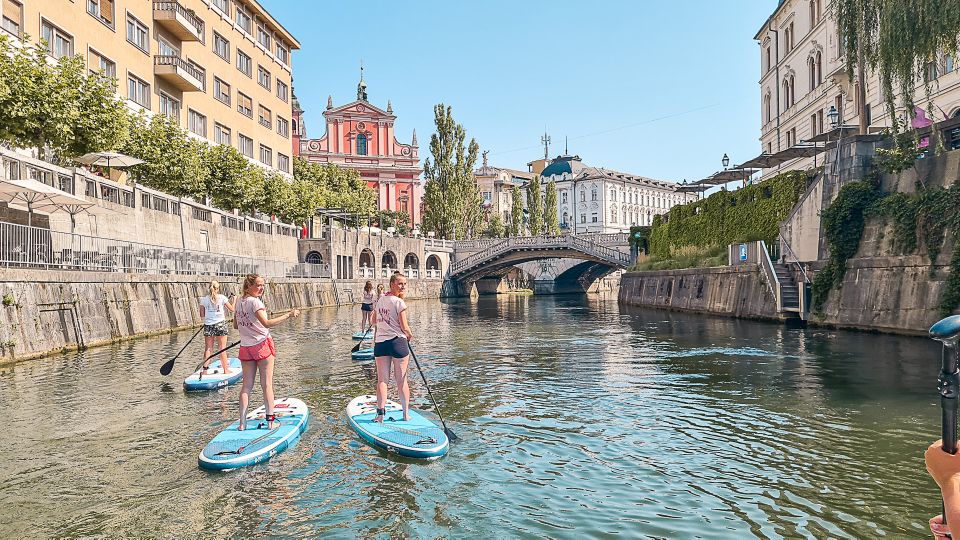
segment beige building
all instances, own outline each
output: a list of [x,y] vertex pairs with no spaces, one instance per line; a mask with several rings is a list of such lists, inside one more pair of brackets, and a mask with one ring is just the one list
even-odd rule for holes
[[[850,79],[845,68],[845,54],[836,23],[831,14],[833,8],[831,0],[785,0],[780,3],[753,38],[760,44],[761,144],[763,153],[773,155],[818,137],[822,141],[830,137],[826,133],[833,131],[830,119],[831,107],[836,111],[837,125],[857,126],[863,109],[869,133],[879,132],[892,125],[876,73],[866,72],[865,107],[860,105],[858,81]],[[933,108],[920,111],[921,117],[936,122],[960,115],[960,78],[956,58],[943,54],[937,61],[928,64],[924,75],[933,82]],[[789,160],[763,170],[764,179],[783,170],[803,169],[813,166],[816,159],[822,161],[822,155]],[[919,107],[927,109],[923,83],[918,81],[916,100]]]
[[292,171],[291,104],[291,51],[299,48],[299,42],[255,0],[187,0],[165,1],[124,0],[2,0],[2,28],[6,33],[38,43],[45,39],[49,56],[82,55],[91,71],[101,71],[117,80],[117,91],[133,110],[164,114],[174,119],[191,134],[215,144],[231,144],[251,161],[289,175]]
[[514,186],[520,187],[523,198],[522,205],[526,208],[526,186],[537,173],[517,170],[506,168],[490,166],[487,159],[487,152],[483,152],[483,166],[474,171],[474,176],[483,200],[482,204],[489,217],[499,215],[505,224],[510,224],[512,220],[513,190]]

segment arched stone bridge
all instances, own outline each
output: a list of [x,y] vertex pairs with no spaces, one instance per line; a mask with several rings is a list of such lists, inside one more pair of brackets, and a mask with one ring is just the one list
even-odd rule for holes
[[555,292],[586,292],[594,281],[610,273],[631,265],[630,256],[622,251],[581,236],[569,235],[544,235],[529,237],[513,237],[504,239],[451,264],[449,278],[455,282],[460,294],[468,294],[474,283],[481,294],[495,292],[503,276],[518,264],[535,260],[563,258],[582,260],[584,262],[572,266],[555,278]]

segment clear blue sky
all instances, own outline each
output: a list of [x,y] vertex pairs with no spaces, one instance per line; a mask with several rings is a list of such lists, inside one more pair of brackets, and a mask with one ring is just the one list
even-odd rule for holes
[[759,47],[752,38],[776,6],[776,0],[575,1],[571,0],[456,1],[442,0],[404,2],[369,1],[259,0],[303,45],[293,56],[296,93],[305,111],[309,138],[324,135],[323,111],[330,93],[336,106],[355,100],[361,57],[371,103],[384,108],[389,98],[397,115],[396,130],[399,141],[408,143],[412,129],[417,129],[421,159],[429,156],[429,136],[434,132],[433,105],[442,102],[452,106],[455,118],[490,156],[490,164],[526,170],[526,162],[543,156],[540,140],[545,127],[552,139],[551,157],[563,152],[564,137],[568,135],[570,153],[580,155],[585,163],[665,180],[700,179],[721,168],[721,155],[728,153],[733,163],[744,162],[760,153]]

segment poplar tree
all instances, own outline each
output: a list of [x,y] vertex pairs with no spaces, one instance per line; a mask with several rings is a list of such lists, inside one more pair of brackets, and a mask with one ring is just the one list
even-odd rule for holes
[[482,222],[482,198],[472,173],[480,149],[474,138],[465,146],[466,132],[462,125],[456,123],[452,115],[452,108],[441,103],[434,107],[436,131],[431,137],[430,150],[434,160],[427,158],[424,165],[424,229],[435,232],[439,237],[460,239],[474,236],[480,229]]
[[540,177],[539,175],[535,175],[528,184],[527,189],[527,197],[529,216],[529,230],[531,235],[538,235],[542,233],[544,228],[543,200],[542,195]]
[[557,204],[557,190],[555,182],[552,180],[547,184],[545,202],[545,218],[546,224],[545,226],[547,234],[556,235],[560,234],[558,211]]
[[495,213],[492,217],[489,224],[488,233],[491,238],[500,238],[504,236],[504,224],[502,219],[499,213]]
[[522,215],[523,211],[522,194],[519,186],[514,185],[512,189],[512,199],[511,222],[510,234],[515,237],[520,236],[524,233],[523,228]]

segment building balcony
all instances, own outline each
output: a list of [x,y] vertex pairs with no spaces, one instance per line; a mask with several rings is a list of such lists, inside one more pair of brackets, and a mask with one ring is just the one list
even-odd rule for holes
[[186,8],[176,1],[153,1],[153,17],[155,21],[183,41],[203,41],[204,31],[204,21],[196,15],[194,11]]
[[171,84],[182,91],[199,91],[203,89],[203,75],[186,61],[178,56],[168,55],[158,55],[154,57],[154,74]]

